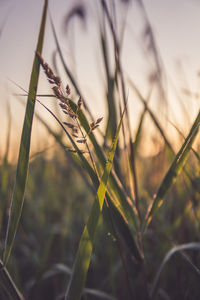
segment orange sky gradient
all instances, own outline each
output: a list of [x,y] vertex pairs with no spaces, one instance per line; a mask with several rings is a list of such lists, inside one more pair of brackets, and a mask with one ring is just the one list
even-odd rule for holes
[[[199,39],[200,17],[200,3],[196,0],[170,0],[166,1],[154,0],[143,0],[144,6],[153,30],[161,61],[165,71],[168,109],[158,106],[156,87],[149,104],[155,111],[159,111],[158,115],[164,126],[170,132],[169,136],[175,136],[171,125],[167,122],[166,117],[186,133],[188,128],[199,110],[199,100],[198,96],[200,85],[200,78],[198,74],[200,67],[200,43]],[[5,143],[7,121],[6,104],[9,100],[12,116],[12,147],[16,148],[12,155],[17,156],[24,114],[24,109],[13,93],[23,93],[8,80],[11,79],[28,91],[29,81],[40,22],[43,0],[28,1],[22,0],[0,0],[0,27],[1,31],[0,40],[0,89],[1,101],[0,118],[1,134],[0,155],[2,155]],[[50,0],[49,7],[66,61],[77,79],[83,95],[95,117],[104,116],[106,121],[105,94],[105,77],[102,58],[100,51],[99,34],[99,22],[100,10],[98,0],[56,1]],[[125,27],[122,52],[122,63],[125,77],[131,77],[145,98],[148,94],[150,89],[149,78],[154,68],[154,61],[148,51],[144,36],[144,18],[137,1],[129,1],[127,13],[125,5],[120,0],[116,1],[117,23],[118,33],[124,21]],[[143,108],[127,82],[126,87],[129,98],[129,108],[131,124],[134,131]],[[64,28],[64,19],[72,7],[78,3],[86,6],[86,24],[77,19],[71,22],[68,29]],[[48,17],[43,56],[48,63],[52,64],[52,53],[56,48]],[[33,133],[34,149],[42,150],[45,146],[51,146],[53,141],[45,141],[46,133],[36,121]],[[50,93],[50,88],[42,71],[39,89],[39,93]],[[55,122],[42,108],[37,105],[37,111],[53,126],[57,126]],[[58,64],[62,76],[63,84],[68,84],[58,59]],[[151,139],[153,129],[150,125],[146,140]],[[52,100],[42,100],[53,109]],[[187,96],[187,90],[195,94]],[[109,53],[112,57],[112,46]]]

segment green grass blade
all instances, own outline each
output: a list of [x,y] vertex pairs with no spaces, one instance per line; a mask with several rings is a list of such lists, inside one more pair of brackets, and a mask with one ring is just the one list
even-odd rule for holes
[[[138,217],[135,208],[131,205],[120,181],[115,175],[111,173],[110,178],[110,187],[119,201],[118,206],[120,202],[121,209],[123,213],[128,221],[131,228],[134,232],[137,227],[138,229]],[[98,160],[102,167],[105,167],[106,159],[104,153],[102,149],[98,143],[92,131],[89,135],[89,139],[90,139],[94,147]],[[98,185],[98,178],[95,178],[93,170],[83,155],[81,153],[80,157],[83,163],[84,168],[86,169],[93,182],[93,184],[95,180]],[[62,141],[61,137],[56,133],[38,116],[37,117],[47,129],[50,134],[54,136],[54,137],[60,145],[66,152],[66,148]],[[78,117],[82,127],[83,127],[86,132],[90,131],[90,127],[86,117],[82,110],[78,110]],[[72,138],[59,120],[44,104],[40,103],[43,106],[51,113],[63,129],[67,135],[71,142],[75,150],[77,150],[77,153],[80,154],[77,147]],[[69,103],[74,112],[77,112],[77,105],[73,101],[69,100]],[[42,95],[45,97],[49,96],[51,97],[55,95]],[[27,92],[18,85],[17,86],[25,92]],[[75,157],[72,155],[74,161]],[[77,163],[77,159],[76,161],[75,163]]]
[[106,128],[106,137],[108,140],[112,140],[112,138],[117,127],[117,113],[115,100],[114,95],[115,79],[116,78],[111,75],[109,63],[109,58],[108,47],[105,32],[104,34],[101,32],[100,36],[103,59],[106,77],[107,85],[106,90],[107,88],[107,102],[108,116]]
[[80,242],[73,269],[72,275],[67,290],[65,300],[76,300],[80,299],[82,294],[90,262],[93,246],[94,239],[99,217],[102,210],[108,182],[109,176],[113,162],[115,152],[118,140],[120,130],[124,113],[123,113],[119,124],[113,144],[112,148],[109,154],[104,171],[98,190],[86,225],[85,226]]
[[92,289],[86,288],[84,290],[84,294],[87,294],[95,297],[95,299],[99,300],[103,299],[104,300],[118,300],[114,297],[113,297],[106,293],[102,291],[96,289]]
[[184,164],[185,161],[187,157],[188,153],[197,134],[199,128],[200,116],[200,112],[199,112],[187,137],[181,148],[175,157],[169,169],[160,186],[151,206],[146,218],[145,219],[144,223],[143,230],[144,231],[150,222],[152,218],[156,213],[158,209],[162,204],[163,200],[163,198],[170,187],[176,179],[180,170]]
[[[68,67],[64,59],[64,57],[58,39],[55,28],[52,18],[50,19],[52,28],[53,34],[57,48],[60,59],[66,74],[69,78],[76,92],[79,96],[83,96],[82,95],[81,91],[74,77]],[[92,114],[88,106],[84,101],[83,104],[89,115],[92,121],[94,121]]]
[[144,109],[140,117],[140,118],[138,126],[135,137],[134,145],[135,153],[137,153],[137,151],[141,138],[142,133],[142,129],[145,117],[147,110],[145,106]]
[[[95,187],[97,191],[99,184],[99,180],[96,173],[90,165],[88,161],[78,150],[77,146],[74,142],[71,136],[63,125],[55,115],[55,114],[48,109],[44,104],[37,100],[46,110],[50,112],[52,116],[53,116],[62,128],[70,140],[74,148],[76,149],[80,159],[78,161],[77,155],[70,152],[66,151],[66,145],[62,142],[62,137],[58,134],[52,129],[50,127],[36,112],[35,117],[40,121],[47,130],[49,134],[53,136],[60,146],[64,151],[65,155],[70,157],[75,166],[80,172],[83,167],[89,176],[93,184],[93,192]],[[139,251],[137,244],[127,221],[124,217],[122,212],[109,193],[107,193],[107,201],[108,199],[110,213],[113,219],[113,222],[121,237],[124,241],[127,248],[139,263],[142,261],[142,257]],[[91,186],[85,177],[85,173],[83,173],[85,179],[90,188]],[[21,99],[18,100],[21,102]]]
[[[129,227],[129,226],[122,213],[117,206],[115,202],[108,193],[107,196],[109,204],[109,209],[113,219],[114,224],[124,241],[128,249],[138,262],[142,262],[142,258],[135,240]],[[99,180],[96,173],[95,172],[88,162],[88,161],[80,152],[77,146],[74,142],[71,136],[63,125],[58,119],[45,105],[40,102],[53,116],[62,128],[67,135],[78,154],[82,163],[82,165],[77,161],[76,155],[66,152],[66,147],[61,138],[59,134],[58,136],[40,117],[36,114],[38,118],[47,129],[49,133],[53,136],[60,145],[61,147],[65,152],[66,153],[70,155],[70,157],[74,162],[79,171],[82,166],[90,177],[94,186],[97,190],[99,184]]]
[[3,219],[4,209],[6,202],[7,199],[6,198],[8,189],[9,179],[9,171],[8,173],[9,165],[8,159],[10,148],[11,130],[11,113],[9,104],[8,103],[7,109],[8,125],[7,129],[6,146],[5,153],[3,158],[1,175],[0,188],[0,200],[1,198],[0,205],[0,230],[2,227],[2,223]]
[[[124,214],[128,220],[132,228],[138,228],[138,218],[137,213],[131,203],[131,200],[129,201],[125,191],[124,190],[118,177],[113,174],[113,172],[112,171],[110,177],[109,182],[109,186],[115,194],[119,201]],[[95,152],[100,164],[104,168],[106,161],[105,155],[101,147],[97,141],[92,131],[89,135],[90,140],[93,145]],[[82,110],[78,111],[78,117],[82,127],[83,127],[86,132],[89,132],[90,127],[86,117]],[[71,108],[75,111],[73,112],[77,111],[77,107],[75,103],[73,101],[69,101]]]
[[[39,71],[40,65],[37,57],[35,54],[31,76],[28,96],[25,116],[22,134],[17,167],[17,171],[15,184],[12,199],[11,206],[11,210],[7,230],[3,261],[4,264],[6,265],[8,261],[13,245],[16,233],[22,210],[23,205],[25,188],[28,170],[31,134],[35,103],[39,75]],[[43,11],[36,52],[42,52],[46,19],[48,0],[45,0]]]
[[[156,294],[158,290],[159,281],[160,281],[161,274],[168,261],[170,260],[172,256],[178,252],[181,252],[187,250],[200,250],[200,243],[195,243],[195,242],[193,243],[184,244],[182,245],[173,247],[165,256],[160,266],[155,279],[151,290],[150,297],[151,299],[155,299]],[[194,266],[192,263],[192,266],[197,273],[199,276],[200,274],[200,270]]]
[[7,295],[7,298],[5,299],[12,300],[24,300],[24,298],[15,285],[7,270],[3,265],[2,261],[0,261],[0,286],[3,288]]
[[[137,228],[138,228],[138,218],[137,213],[126,193],[118,177],[112,171],[111,173],[109,183],[110,187],[119,201],[121,207],[125,216],[129,222],[129,226],[130,225],[132,229]],[[90,132],[89,137],[90,140],[94,148],[97,157],[101,166],[104,168],[106,162],[106,158],[102,148],[97,141],[93,132]],[[89,132],[90,128],[90,126],[86,117],[82,110],[79,110],[77,114],[78,114],[78,118],[82,127],[83,127],[86,132]],[[77,106],[74,102],[69,99],[69,103],[71,107],[74,112],[77,112]],[[49,96],[52,97],[56,97],[53,95],[39,95],[45,97]],[[47,128],[47,127],[44,122],[42,122],[45,127]],[[59,140],[60,138],[56,133],[56,135]],[[56,120],[60,123],[58,119]],[[48,129],[49,132],[52,131]],[[17,87],[21,88],[20,86]]]
[[52,18],[50,18],[52,29],[53,34],[56,45],[58,52],[59,56],[65,71],[71,82],[75,90],[78,95],[81,95],[81,92],[78,86],[78,85],[75,80],[66,63],[64,59],[64,57],[58,40],[54,24]]
[[[125,243],[127,247],[127,248],[131,254],[136,259],[138,263],[142,263],[143,261],[143,259],[136,242],[134,237],[131,231],[129,226],[123,216],[118,209],[116,205],[115,206],[109,194],[108,193],[107,198],[109,206],[109,212],[111,216],[114,227],[117,232],[118,233],[116,238],[120,239],[119,238],[119,234],[120,236],[120,237]],[[115,235],[115,232],[112,233]]]
[[136,93],[138,97],[143,104],[145,109],[146,109],[153,121],[156,127],[159,131],[165,142],[165,143],[171,152],[174,153],[173,147],[172,146],[166,136],[164,132],[164,131],[159,123],[159,122],[155,115],[149,107],[146,100],[143,97],[138,89],[133,82],[129,79],[129,82],[131,86]]

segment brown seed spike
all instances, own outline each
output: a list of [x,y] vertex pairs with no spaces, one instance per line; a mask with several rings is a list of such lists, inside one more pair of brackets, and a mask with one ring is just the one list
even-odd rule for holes
[[70,152],[76,153],[78,152],[74,149],[66,149]]
[[66,110],[67,108],[67,106],[65,104],[61,103],[59,103],[59,104],[61,108]]
[[103,119],[103,117],[99,118],[98,118],[96,122],[96,124],[99,124]]
[[86,139],[81,139],[79,140],[75,141],[78,143],[86,143]]
[[67,96],[69,96],[71,91],[70,90],[68,83],[66,87],[66,92]]
[[73,132],[77,134],[78,132],[78,128],[74,127],[72,128]]
[[99,128],[99,124],[97,124],[91,128],[93,129],[91,130],[95,130],[98,126]]
[[92,122],[90,125],[91,129],[92,128],[95,126],[95,122]]
[[64,124],[70,128],[72,128],[73,130],[74,126],[74,125],[70,123],[64,122],[62,123]]
[[51,89],[53,89],[55,96],[63,102],[65,102],[62,100],[63,96],[63,95],[61,91],[58,86],[55,86]]
[[61,84],[61,80],[59,76],[55,76],[54,78],[55,84],[59,86],[60,88]]
[[80,109],[83,102],[83,100],[81,96],[80,95],[77,105],[77,110],[79,110]]

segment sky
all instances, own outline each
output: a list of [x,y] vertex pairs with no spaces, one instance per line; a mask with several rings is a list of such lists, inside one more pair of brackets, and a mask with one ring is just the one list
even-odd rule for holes
[[[157,49],[159,53],[159,58],[167,77],[167,84],[169,111],[168,118],[172,121],[176,121],[182,130],[188,129],[183,127],[189,125],[193,119],[199,108],[199,99],[185,95],[183,89],[199,94],[200,48],[199,30],[200,26],[200,0],[143,0],[146,15],[153,31]],[[0,40],[0,99],[1,103],[0,116],[0,125],[2,129],[0,136],[1,141],[0,155],[5,142],[7,117],[6,108],[6,102],[10,103],[12,115],[12,139],[15,144],[19,144],[24,114],[24,108],[13,93],[22,93],[10,80],[15,82],[27,90],[33,61],[43,4],[43,0],[0,0],[0,27],[1,31]],[[49,0],[49,11],[52,17],[66,61],[76,77],[78,81],[84,96],[95,117],[106,116],[104,87],[105,79],[99,41],[99,0],[55,0]],[[119,0],[116,0],[117,26],[119,33],[124,21],[125,27],[122,52],[122,62],[124,74],[132,79],[139,88],[142,94],[146,97],[150,91],[149,79],[155,67],[154,57],[147,51],[148,41],[144,36],[144,13],[141,9],[138,0],[129,1],[128,7]],[[86,24],[77,19],[69,24],[68,28],[64,27],[64,19],[73,6],[80,3],[86,6]],[[129,95],[130,117],[133,131],[137,124],[142,107],[127,83],[126,88]],[[56,48],[48,16],[43,56],[48,63],[52,64],[52,54]],[[33,138],[39,137],[40,142],[36,142],[37,146],[44,147],[46,142],[43,138],[44,132],[35,121]],[[46,93],[50,91],[45,76],[41,73],[39,92]],[[159,111],[161,118],[166,114],[166,110],[160,109],[155,96],[150,105]],[[54,122],[40,107],[36,110],[55,127]],[[57,59],[64,86],[68,82]],[[188,114],[188,122],[181,117],[185,108]],[[110,47],[110,55],[112,55],[112,47]]]

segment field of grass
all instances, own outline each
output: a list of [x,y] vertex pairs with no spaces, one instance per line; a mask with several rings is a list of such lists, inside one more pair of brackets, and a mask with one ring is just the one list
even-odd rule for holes
[[[100,299],[117,300],[148,299],[200,299],[199,281],[200,271],[200,238],[199,233],[200,205],[199,198],[200,188],[199,171],[200,163],[198,135],[200,120],[200,112],[196,111],[196,117],[187,129],[185,136],[175,124],[171,124],[177,133],[177,139],[171,138],[165,125],[168,120],[160,121],[158,109],[153,110],[149,104],[153,89],[157,90],[162,108],[167,112],[167,100],[165,88],[165,76],[150,23],[142,1],[138,1],[143,14],[150,45],[151,56],[155,64],[154,78],[149,82],[149,95],[145,98],[131,78],[126,76],[121,59],[121,53],[123,38],[119,38],[115,25],[113,11],[106,0],[100,1],[101,13],[101,21],[99,29],[99,37],[104,65],[106,105],[107,115],[94,119],[86,99],[83,99],[79,83],[65,60],[53,21],[48,14],[48,0],[45,0],[30,80],[29,91],[19,86],[19,93],[26,95],[25,102],[26,108],[17,164],[9,160],[11,117],[8,112],[8,129],[5,150],[0,159],[0,260],[0,299],[57,300]],[[56,145],[48,156],[48,149],[31,154],[30,149],[33,119],[38,121]],[[59,78],[59,70],[53,62],[47,62],[43,53],[47,16],[56,43],[58,56],[65,73],[65,78]],[[128,88],[133,91],[136,99],[143,107],[136,129],[132,129],[130,120],[135,112],[130,110]],[[38,95],[37,90],[42,72],[52,89],[52,94]],[[144,127],[147,118],[155,138],[153,150],[146,151],[148,131]],[[37,103],[37,108],[45,110],[57,124],[57,129],[53,128],[34,110]],[[76,6],[68,16],[85,18],[83,6]],[[55,101],[55,111],[47,105],[49,97]],[[111,51],[114,62],[114,73],[110,57]],[[149,152],[149,156],[143,156],[143,152]]]

